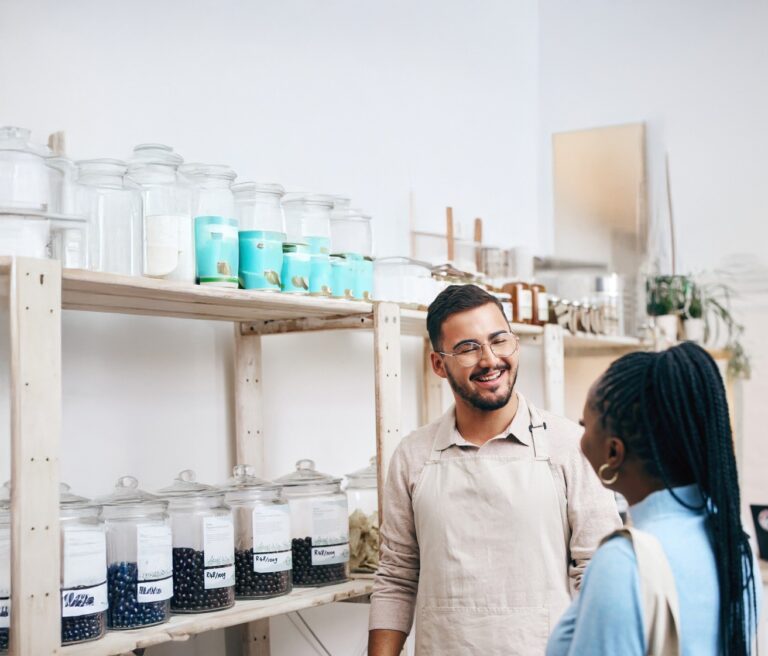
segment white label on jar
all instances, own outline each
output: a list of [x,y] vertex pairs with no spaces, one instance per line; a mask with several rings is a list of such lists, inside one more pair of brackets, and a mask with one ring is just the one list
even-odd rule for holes
[[106,611],[108,606],[107,587],[106,580],[102,583],[91,587],[70,589],[64,588],[61,590],[62,602],[62,617],[73,617],[85,615],[90,615]]
[[204,540],[203,544],[204,560],[204,567],[218,567],[234,564],[234,532],[232,518],[228,516],[211,516],[203,518]]
[[100,530],[65,529],[63,533],[63,589],[70,589],[99,584],[106,580],[106,541],[104,532]]
[[0,597],[0,629],[8,629],[10,626],[10,613],[11,601],[9,597]]
[[146,252],[144,273],[148,276],[165,276],[174,271],[178,265],[179,243],[179,226],[184,220],[185,216],[171,215],[150,215],[145,217],[145,238]]
[[518,296],[520,304],[519,313],[521,321],[532,320],[532,292],[529,290],[520,290]]
[[312,558],[312,565],[342,563],[349,560],[349,533],[348,510],[345,498],[338,499],[315,501],[312,506],[312,523],[313,527],[312,542],[313,549]]
[[549,309],[548,304],[548,298],[547,294],[543,292],[539,292],[538,297],[538,320],[541,322],[547,322],[548,320]]
[[253,562],[253,571],[259,573],[269,573],[290,570],[292,565],[290,512],[288,504],[281,505],[258,506],[253,509],[252,516]]
[[137,601],[141,603],[161,601],[171,598],[173,594],[173,580],[171,576],[167,578],[154,581],[141,581],[137,583]]
[[253,553],[253,571],[257,573],[268,573],[286,571],[292,569],[292,552],[289,550],[286,551],[263,553]]
[[233,565],[223,567],[207,568],[204,571],[204,589],[210,589],[233,587],[235,584],[235,569]]
[[312,566],[318,565],[339,564],[346,563],[349,559],[349,544],[335,545],[319,547],[313,547],[312,552]]
[[151,583],[151,587],[146,585],[144,593],[138,595],[138,601],[143,603],[168,599],[173,595],[172,576],[172,535],[170,527],[162,525],[137,525],[137,561],[139,585]]

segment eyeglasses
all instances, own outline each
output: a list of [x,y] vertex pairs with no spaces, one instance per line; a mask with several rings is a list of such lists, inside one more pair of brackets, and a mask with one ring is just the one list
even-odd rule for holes
[[513,356],[517,351],[519,346],[519,341],[518,336],[512,333],[506,332],[497,335],[487,343],[481,343],[472,341],[463,343],[451,353],[437,351],[440,355],[454,357],[459,365],[463,367],[469,367],[474,366],[480,362],[483,356],[483,347],[488,346],[489,350],[496,356],[501,358]]

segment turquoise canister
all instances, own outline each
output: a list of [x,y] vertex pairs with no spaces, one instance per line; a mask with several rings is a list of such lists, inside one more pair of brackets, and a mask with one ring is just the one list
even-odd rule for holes
[[202,285],[212,285],[237,288],[238,284],[239,245],[238,238],[237,219],[219,216],[196,216],[195,221],[195,235],[196,275],[198,283]]
[[330,239],[326,237],[309,236],[305,238],[311,255],[311,266],[309,280],[309,290],[311,295],[331,296],[331,279],[332,275],[330,255]]
[[353,271],[351,266],[351,262],[342,255],[338,256],[331,256],[331,294],[333,298],[353,299]]
[[305,294],[309,293],[310,261],[311,256],[307,244],[289,243],[283,244],[283,259],[281,273],[281,288],[284,293]]
[[284,233],[258,230],[250,230],[239,232],[239,282],[241,288],[271,291],[281,291],[281,274],[283,262],[283,243],[285,238]]
[[358,256],[358,259],[354,263],[353,290],[353,297],[358,300],[370,301],[372,297],[374,274],[373,258]]

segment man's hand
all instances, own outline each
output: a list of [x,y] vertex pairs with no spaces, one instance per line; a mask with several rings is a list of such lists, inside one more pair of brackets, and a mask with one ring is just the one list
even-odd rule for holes
[[368,651],[368,656],[400,656],[408,634],[396,630],[380,629],[374,629],[369,632]]

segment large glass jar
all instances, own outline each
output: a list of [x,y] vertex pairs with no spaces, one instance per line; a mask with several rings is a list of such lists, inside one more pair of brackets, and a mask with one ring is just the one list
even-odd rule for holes
[[309,294],[327,296],[331,295],[330,226],[331,213],[333,208],[333,197],[317,194],[298,195],[294,194],[283,200],[286,222],[287,242],[291,244],[303,243],[307,245],[310,255]]
[[372,298],[374,273],[373,258],[373,246],[371,217],[356,209],[334,209],[331,221],[332,281],[332,296],[339,298],[351,298],[368,301]]
[[77,176],[77,164],[72,160],[63,156],[54,156],[46,158],[46,164],[48,168],[50,194],[48,208],[51,213],[72,215],[77,212],[76,182]]
[[159,496],[167,500],[173,535],[173,597],[171,601],[171,610],[178,613],[197,613],[223,609],[233,606],[235,598],[235,579],[234,534],[232,512],[224,502],[224,493],[211,486],[197,482],[193,470],[184,470],[178,475],[173,484],[158,491]]
[[61,567],[61,641],[63,645],[97,639],[105,634],[108,599],[107,582],[106,545],[104,526],[99,517],[99,506],[88,500],[71,493],[68,485],[60,484]]
[[346,489],[350,514],[349,518],[350,530],[349,540],[350,550],[350,571],[355,572],[363,572],[368,573],[377,571],[379,560],[379,530],[377,474],[376,457],[370,459],[369,466],[346,475],[347,482]]
[[295,472],[279,478],[276,482],[283,486],[283,493],[289,503],[291,519],[293,572],[293,585],[298,586],[317,586],[337,583],[346,580],[349,557],[349,530],[347,498],[340,486],[341,480],[316,471],[314,461],[305,459],[297,462]]
[[290,510],[279,486],[256,477],[251,466],[237,465],[225,487],[226,495],[225,500],[232,508],[235,526],[236,597],[244,599],[269,598],[289,593],[292,588],[292,552]]
[[108,584],[109,600],[108,625],[110,629],[129,629],[163,623],[170,618],[170,599],[173,593],[172,536],[166,501],[139,489],[137,478],[125,475],[118,480],[113,493],[98,500],[102,505],[102,512],[107,532]]
[[194,233],[192,227],[191,188],[188,182],[177,173],[184,160],[168,146],[157,144],[142,144],[135,147],[129,163],[128,175],[140,187],[143,201],[143,274],[147,276],[192,283],[195,279]]
[[46,146],[34,144],[30,141],[30,131],[23,128],[6,126],[0,128],[0,207],[36,210],[48,210],[50,190],[49,171],[45,163],[45,157],[51,154]]
[[89,261],[88,266],[90,270],[130,275],[140,275],[142,267],[142,199],[138,187],[124,177],[128,169],[125,162],[113,159],[92,159],[78,162],[78,211],[88,218]]
[[9,645],[11,594],[10,562],[11,556],[10,502],[10,487],[7,481],[0,490],[0,652],[7,652]]
[[239,280],[241,288],[271,291],[280,291],[281,283],[280,276],[283,260],[283,244],[285,240],[285,223],[281,200],[285,192],[280,184],[249,182],[244,182],[232,186],[239,231]]
[[196,164],[184,164],[180,169],[181,174],[189,180],[192,186],[192,214],[194,221],[195,241],[196,279],[199,284],[229,287],[237,287],[239,258],[238,229],[234,206],[234,199],[231,187],[237,174],[230,167],[221,165]]

